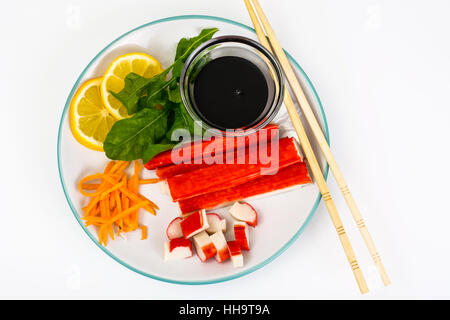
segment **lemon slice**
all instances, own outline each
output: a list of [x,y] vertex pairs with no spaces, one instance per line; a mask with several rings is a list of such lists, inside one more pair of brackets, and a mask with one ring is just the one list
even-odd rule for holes
[[101,85],[101,91],[103,102],[106,107],[110,112],[114,116],[118,119],[129,117],[125,106],[110,93],[110,91],[117,93],[121,91],[124,87],[124,80],[127,75],[132,72],[137,74],[146,78],[150,78],[162,72],[163,70],[161,64],[156,59],[149,55],[144,53],[130,53],[118,57],[111,63],[104,75]]
[[96,78],[87,81],[78,89],[72,100],[70,107],[70,122],[71,130],[76,140],[84,146],[91,149],[99,151],[103,151],[103,143],[113,124],[117,121],[104,106],[101,95],[100,88],[102,82],[102,78]]

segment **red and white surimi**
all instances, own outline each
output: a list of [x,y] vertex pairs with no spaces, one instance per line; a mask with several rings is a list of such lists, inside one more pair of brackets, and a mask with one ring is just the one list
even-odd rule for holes
[[240,244],[236,241],[228,241],[227,244],[232,263],[234,267],[242,267],[243,265],[243,256],[241,252]]
[[166,233],[169,240],[170,240],[183,237],[183,233],[180,224],[183,219],[181,217],[177,217],[170,222],[166,230]]
[[218,231],[210,236],[210,238],[214,245],[217,251],[215,258],[217,262],[221,263],[222,262],[228,259],[230,256],[227,244],[227,242],[224,235],[222,231]]
[[[261,162],[254,164],[249,161],[250,154],[245,154],[237,159],[235,164],[216,164],[204,167],[193,171],[167,178],[167,183],[171,197],[174,202],[234,187],[256,179],[264,175],[276,174],[281,169],[302,161],[301,157],[293,138],[286,137],[270,144],[278,144],[277,150],[283,150],[278,155],[274,155],[273,160],[275,162],[269,165]],[[273,151],[270,145],[260,145],[259,148],[265,149],[268,155]]]
[[183,235],[186,239],[191,237],[207,229],[209,226],[207,219],[206,212],[204,209],[201,210],[193,213],[184,219],[180,222],[180,225]]
[[192,246],[191,241],[183,238],[176,238],[178,239],[173,239],[167,242],[165,242],[164,252],[164,256],[165,260],[178,260],[190,257],[193,255]]
[[210,258],[216,255],[217,251],[210,237],[206,232],[207,231],[202,231],[194,236],[193,239],[197,254],[202,262],[204,262]]
[[187,199],[178,202],[182,214],[187,214],[201,208],[210,209],[214,209],[227,204],[231,204],[235,201],[260,195],[278,191],[299,185],[307,184],[312,182],[309,176],[306,164],[304,162],[300,162],[282,169],[275,175],[265,175],[258,178],[237,186],[231,187],[218,191],[212,192]]
[[241,249],[244,250],[250,250],[249,238],[248,233],[248,227],[246,223],[242,221],[236,221],[235,219],[233,228],[234,228],[235,241],[239,243]]
[[206,230],[209,234],[213,234],[219,231],[225,232],[226,230],[226,220],[221,218],[218,214],[214,213],[207,213],[207,219],[209,226]]
[[[202,164],[203,162],[214,155],[212,155],[205,152],[214,142],[215,147],[214,151],[215,153],[224,155],[230,152],[235,152],[240,149],[248,147],[257,144],[262,140],[261,138],[266,137],[268,141],[271,141],[278,136],[278,125],[274,124],[268,124],[265,128],[245,136],[244,139],[239,139],[235,137],[217,137],[213,140],[196,141],[183,145],[182,147],[166,151],[159,154],[152,158],[149,162],[145,164],[145,168],[149,170],[168,166],[175,165],[172,161],[172,152],[176,151],[188,156],[190,159],[189,163],[197,163],[194,159],[200,158]],[[183,167],[184,166],[176,168],[173,172],[169,172],[161,175],[157,173],[158,177],[163,178],[174,175],[179,174],[178,169],[181,169],[181,173],[187,169],[190,170],[189,166]],[[201,151],[199,155],[196,154],[196,149],[200,149]]]
[[245,202],[235,202],[231,208],[230,207],[229,211],[232,217],[240,221],[244,221],[245,222],[249,225],[253,227],[257,226],[257,213],[255,209],[249,204]]
[[181,163],[176,165],[171,165],[163,167],[158,168],[157,167],[155,172],[159,180],[164,180],[170,177],[177,175],[182,174],[202,168],[208,166],[208,164],[202,163],[203,164],[187,163],[189,164],[183,163]]

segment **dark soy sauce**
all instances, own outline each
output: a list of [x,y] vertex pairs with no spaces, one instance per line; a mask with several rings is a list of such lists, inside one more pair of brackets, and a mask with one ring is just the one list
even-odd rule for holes
[[203,121],[216,128],[221,129],[235,129],[250,126],[259,120],[265,111],[268,100],[268,86],[265,77],[259,68],[251,62],[243,58],[234,56],[225,56],[213,60],[209,62],[201,69],[196,78],[194,84],[194,94],[195,104],[198,112]]

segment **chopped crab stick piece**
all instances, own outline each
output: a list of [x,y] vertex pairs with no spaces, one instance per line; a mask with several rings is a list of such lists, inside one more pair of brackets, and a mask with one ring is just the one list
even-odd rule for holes
[[294,164],[286,168],[282,169],[275,175],[264,175],[259,178],[237,186],[205,194],[195,197],[179,201],[178,204],[183,215],[201,209],[199,208],[214,209],[221,205],[230,203],[230,202],[249,198],[257,195],[270,193],[298,185],[312,183],[308,173],[306,165],[304,162]]
[[243,255],[242,255],[239,243],[235,241],[228,241],[227,244],[232,263],[234,267],[242,267],[243,265]]
[[[181,146],[177,152],[184,155],[190,155],[191,164],[195,162],[193,160],[200,157],[204,159],[212,156],[209,152],[205,152],[209,149],[210,144],[214,143],[214,152],[219,152],[224,153],[229,152],[233,152],[238,149],[259,142],[261,137],[266,136],[268,141],[269,141],[278,136],[278,125],[274,124],[269,124],[268,126],[256,132],[250,134],[241,139],[234,137],[230,138],[215,136],[213,140],[197,141],[193,142],[187,145]],[[172,160],[172,150],[168,150],[157,155],[144,165],[146,169],[150,170],[174,164]],[[201,148],[201,152],[198,156],[196,152],[196,148]],[[263,136],[262,132],[266,133]],[[220,139],[217,141],[214,139]]]
[[181,217],[177,217],[170,222],[166,230],[166,233],[169,240],[170,240],[183,237],[183,233],[180,224],[183,219]]
[[190,257],[193,255],[192,246],[191,241],[183,238],[179,238],[177,239],[173,239],[167,242],[165,242],[164,252],[164,256],[165,260],[178,260]]
[[193,239],[197,254],[202,262],[204,262],[210,258],[216,255],[217,251],[210,237],[206,232],[207,231],[202,231],[194,236]]
[[281,169],[295,163],[301,162],[301,158],[293,138],[284,138],[279,141],[279,150],[283,151],[277,156],[272,157],[278,163],[269,165],[263,164],[240,164],[219,164],[213,165],[187,173],[171,177],[167,179],[167,184],[173,201],[177,201],[197,196],[208,193],[230,188],[247,182],[255,179],[263,175],[267,175],[274,174]]
[[231,208],[229,210],[230,215],[237,220],[246,222],[246,223],[254,228],[257,224],[257,213],[255,209],[249,204],[245,202],[235,202]]
[[235,239],[235,241],[239,243],[241,249],[246,251],[250,250],[249,238],[248,233],[248,227],[246,223],[242,221],[238,221],[234,220],[234,226],[233,224]]
[[219,215],[215,213],[207,213],[207,219],[209,226],[206,230],[209,234],[212,234],[220,231],[225,232],[226,230],[226,221],[225,219],[221,219]]
[[187,239],[207,229],[209,226],[207,219],[206,212],[204,209],[202,209],[190,215],[181,221],[180,225],[183,236]]
[[215,247],[217,252],[215,257],[216,261],[220,263],[228,259],[230,256],[227,244],[227,242],[224,235],[222,231],[218,231],[210,236],[210,238],[213,243]]

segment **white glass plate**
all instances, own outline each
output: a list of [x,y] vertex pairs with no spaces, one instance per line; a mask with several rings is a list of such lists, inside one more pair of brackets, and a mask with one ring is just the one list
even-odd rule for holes
[[[195,256],[186,260],[165,262],[163,258],[163,245],[166,240],[166,227],[173,218],[179,215],[179,209],[165,194],[161,193],[158,185],[149,185],[141,186],[141,192],[157,204],[160,208],[156,217],[144,212],[140,214],[141,223],[148,226],[148,239],[140,241],[140,230],[126,234],[126,238],[119,237],[108,243],[107,247],[99,246],[96,230],[92,227],[85,228],[82,219],[82,207],[89,201],[78,192],[77,183],[84,176],[102,171],[108,160],[103,152],[92,151],[79,144],[73,137],[70,130],[68,111],[70,102],[78,87],[85,81],[92,78],[102,76],[109,64],[118,56],[125,53],[141,51],[152,55],[166,67],[172,64],[177,43],[181,38],[197,35],[202,28],[213,27],[219,28],[217,35],[235,34],[257,39],[253,29],[245,25],[226,19],[209,16],[190,15],[165,18],[145,24],[122,35],[97,54],[82,72],[76,81],[65,104],[61,119],[58,136],[58,162],[60,178],[65,195],[75,218],[86,233],[100,249],[122,265],[147,277],[174,283],[189,284],[204,284],[230,280],[253,272],[273,260],[288,248],[299,236],[316,210],[321,198],[317,188],[314,184],[307,185],[274,195],[258,197],[250,201],[259,213],[257,228],[249,228],[251,250],[244,253],[244,268],[234,268],[229,260],[220,264],[213,259],[203,263]],[[294,67],[327,138],[328,130],[324,113],[318,96],[312,84],[297,62],[288,54],[290,60]],[[282,136],[296,136],[283,105],[274,121],[280,125]],[[324,173],[327,177],[328,167],[320,153],[316,152]],[[230,218],[226,208],[214,210],[223,217]],[[141,174],[145,178],[154,176],[154,172],[146,171]],[[317,145],[312,141],[313,147],[317,152]],[[228,239],[232,239],[231,234],[227,233]]]

